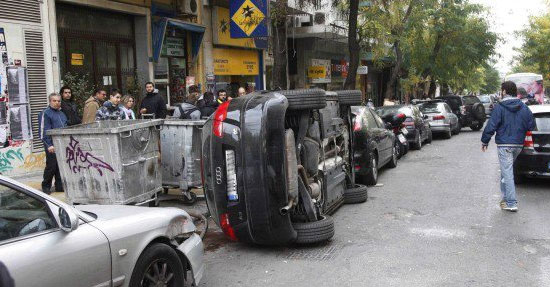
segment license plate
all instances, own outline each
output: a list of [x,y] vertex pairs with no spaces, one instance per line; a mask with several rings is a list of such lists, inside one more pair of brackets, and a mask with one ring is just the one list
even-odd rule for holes
[[402,128],[401,131],[403,134],[403,135],[407,135],[408,134],[408,130],[406,128]]
[[406,144],[407,141],[405,137],[401,134],[399,134],[398,137],[400,141],[402,144]]

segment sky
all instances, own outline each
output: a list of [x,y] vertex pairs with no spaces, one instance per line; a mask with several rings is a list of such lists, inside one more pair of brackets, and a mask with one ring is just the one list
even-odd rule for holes
[[541,16],[548,8],[544,0],[470,0],[471,3],[476,3],[481,4],[487,7],[489,11],[488,19],[493,31],[499,34],[502,40],[497,47],[497,53],[501,56],[494,58],[497,60],[496,67],[499,71],[502,77],[511,71],[511,67],[510,63],[515,55],[514,48],[520,48],[523,42],[522,38],[515,35],[515,31],[519,31],[528,26],[530,16]]

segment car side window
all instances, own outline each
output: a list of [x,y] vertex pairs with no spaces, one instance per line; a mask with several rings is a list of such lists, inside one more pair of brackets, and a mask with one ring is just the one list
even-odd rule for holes
[[366,121],[367,119],[367,124],[368,128],[376,128],[377,126],[376,120],[374,118],[372,114],[368,109],[365,113]]
[[15,189],[5,186],[0,186],[0,242],[6,240],[31,234],[55,228],[57,224],[52,216],[46,203]]
[[375,112],[371,110],[372,115],[374,118],[379,128],[385,128],[385,125],[383,121]]

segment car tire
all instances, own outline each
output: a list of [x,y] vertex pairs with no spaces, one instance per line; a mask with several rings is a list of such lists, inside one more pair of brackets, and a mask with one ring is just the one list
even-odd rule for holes
[[340,91],[336,91],[338,98],[339,104],[344,106],[348,106],[361,105],[362,103],[362,92],[359,90],[344,90]]
[[312,222],[294,222],[293,225],[294,230],[297,232],[296,244],[312,244],[327,241],[331,239],[334,235],[335,231],[333,218],[325,214],[320,220]]
[[452,133],[455,135],[458,135],[459,134],[461,129],[460,122],[457,122],[456,127],[455,125],[455,130],[454,128]]
[[394,145],[392,148],[392,155],[390,160],[387,164],[387,167],[392,168],[396,168],[397,166],[398,157],[397,155],[398,145],[397,140],[394,144]]
[[433,134],[431,130],[428,131],[428,136],[426,142],[427,143],[429,144],[432,143],[433,139]]
[[447,139],[451,139],[452,135],[452,132],[450,128],[446,133],[445,131],[444,138]]
[[[158,276],[150,272],[154,270],[154,264],[162,264],[157,266],[160,271],[165,270],[168,274],[158,274],[165,276],[171,274],[172,278],[170,282],[174,283],[167,286],[182,286],[186,283],[184,275],[185,271],[183,264],[175,250],[171,247],[162,243],[155,243],[145,249],[138,259],[136,264],[133,270],[129,285],[130,287],[153,286],[156,284],[144,275],[149,274],[149,277],[159,280],[158,284],[164,280],[163,276]],[[143,284],[146,282],[150,282],[152,284]],[[163,268],[166,263],[166,269]]]
[[478,125],[473,125],[469,127],[474,131],[480,131],[483,126],[483,124],[476,124]]
[[320,89],[299,89],[295,90],[288,90],[276,91],[283,95],[287,98],[288,104],[288,109],[293,110],[302,110],[317,109],[321,109],[326,107],[326,98],[325,91]]
[[370,169],[366,176],[366,184],[369,185],[376,185],[377,183],[378,173],[378,169],[377,167],[378,161],[375,154],[371,152],[370,157],[371,160],[370,165]]
[[479,103],[475,103],[472,107],[472,114],[475,119],[480,121],[483,122],[485,121],[487,116],[485,112],[485,108],[484,108],[483,104]]
[[422,141],[421,137],[420,132],[417,132],[416,139],[415,137],[414,149],[419,150],[421,150],[422,146]]
[[405,149],[405,145],[398,140],[397,139],[398,147],[398,159],[401,159],[404,154],[406,153]]
[[348,189],[347,188],[344,192],[344,202],[345,204],[349,204],[362,203],[368,200],[368,195],[367,186],[358,184],[355,184],[355,187]]
[[526,179],[525,175],[521,174],[515,164],[514,165],[513,171],[514,175],[514,183],[519,185],[524,183]]

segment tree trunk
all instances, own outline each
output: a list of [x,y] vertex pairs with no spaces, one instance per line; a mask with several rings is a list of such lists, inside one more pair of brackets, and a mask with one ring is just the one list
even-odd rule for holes
[[272,77],[273,77],[273,89],[288,89],[287,68],[288,59],[287,44],[287,38],[286,21],[288,13],[287,8],[288,0],[277,0],[274,5],[274,10],[272,14],[274,15],[273,24],[273,48],[274,60]]
[[348,73],[344,84],[344,88],[348,90],[352,90],[356,88],[356,82],[357,70],[359,65],[360,57],[360,46],[359,39],[357,33],[358,11],[359,7],[359,0],[350,0],[349,3],[350,7],[349,18],[348,41],[350,60],[349,64]]
[[400,43],[397,39],[394,43],[394,47],[396,55],[396,61],[395,66],[391,74],[389,81],[388,80],[385,96],[386,99],[393,99],[393,90],[397,83],[398,76],[400,71],[403,59],[402,58],[402,54],[400,46]]

